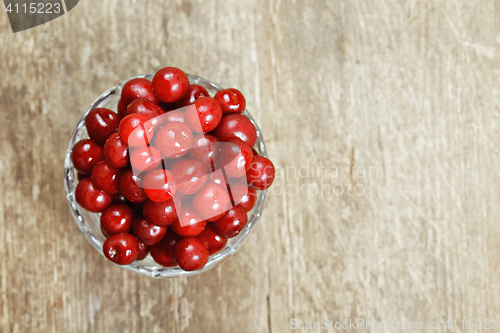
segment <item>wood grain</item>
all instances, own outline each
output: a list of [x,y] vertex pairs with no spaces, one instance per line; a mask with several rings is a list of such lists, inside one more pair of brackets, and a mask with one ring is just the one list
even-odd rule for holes
[[[487,1],[316,1],[296,0],[194,1],[83,0],[68,14],[47,24],[12,35],[5,11],[0,14],[0,214],[0,332],[289,332],[291,319],[306,321],[363,319],[394,322],[498,317],[500,307],[499,147],[499,2]],[[261,126],[268,150],[279,172],[261,220],[238,253],[211,272],[188,278],[157,280],[134,274],[112,265],[96,253],[81,235],[67,208],[63,185],[63,159],[73,127],[91,102],[104,90],[128,77],[166,65],[176,66],[226,86],[238,87],[247,97],[248,107]]]

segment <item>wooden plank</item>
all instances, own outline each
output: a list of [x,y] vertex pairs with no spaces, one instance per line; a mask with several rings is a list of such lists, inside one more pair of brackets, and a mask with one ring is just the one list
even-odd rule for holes
[[[3,128],[0,132],[0,250],[0,332],[288,332],[291,319],[306,321],[364,319],[387,322],[482,318],[495,318],[499,310],[500,230],[498,225],[499,104],[498,61],[498,5],[492,1],[446,2],[424,1],[190,1],[84,0],[59,20],[13,35],[5,14],[0,14],[0,112]],[[264,215],[240,251],[216,269],[196,277],[156,280],[130,273],[102,259],[80,234],[67,209],[62,180],[63,159],[73,127],[95,97],[124,78],[156,69],[169,64],[228,86],[238,87],[247,96],[249,109],[262,127],[270,155],[280,172],[268,200]]]
[[276,222],[269,224],[269,253],[272,331],[288,332],[291,317],[306,321],[320,321],[324,318],[341,321],[360,318],[376,321],[422,321],[452,318],[489,318],[498,310],[498,255],[497,196],[498,172],[495,166],[498,135],[496,118],[498,81],[491,69],[497,62],[493,4],[486,2],[461,3],[409,2],[402,4],[385,1],[324,3],[312,2],[295,7],[291,2],[270,1],[266,8],[259,40],[266,40],[264,48],[271,61],[261,63],[261,71],[272,88],[264,89],[261,99],[273,101],[273,117],[264,124],[264,132],[272,132],[271,151],[277,154],[278,165],[295,167],[307,165],[331,167],[377,168],[377,173],[357,177],[356,172],[336,178],[293,175],[287,171],[277,184],[344,184],[361,185],[366,191],[364,195],[306,196],[302,195],[274,196],[268,218]]

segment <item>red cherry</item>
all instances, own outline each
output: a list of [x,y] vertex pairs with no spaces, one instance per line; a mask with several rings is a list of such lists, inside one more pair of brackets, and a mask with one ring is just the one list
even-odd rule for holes
[[89,176],[84,174],[83,174],[79,172],[77,174],[77,180],[80,181],[85,178]]
[[177,186],[176,180],[174,176],[170,171],[162,169],[158,169],[150,172],[144,177],[143,182],[144,191],[149,199],[155,202],[164,202],[170,200],[176,192]]
[[169,170],[172,172],[177,182],[177,191],[183,194],[189,195],[198,192],[205,184],[207,180],[207,169],[203,163],[197,160],[189,159],[180,159],[182,160],[177,160],[171,165]]
[[146,201],[148,197],[142,187],[142,181],[139,177],[135,175],[131,169],[127,169],[129,170],[124,171],[120,180],[120,189],[125,198],[130,201],[134,203],[138,203]]
[[[138,114],[146,116],[147,118],[151,120],[165,113],[161,107],[144,98],[138,98],[130,103],[127,108],[126,113],[127,115],[134,114]],[[155,125],[154,121],[152,125]]]
[[185,155],[192,146],[193,138],[191,130],[184,123],[178,122],[173,122],[165,125],[160,129],[156,135],[154,142],[154,147],[156,147],[164,158],[178,158]]
[[189,205],[185,205],[179,215],[179,219],[173,222],[170,227],[176,234],[182,237],[196,236],[202,233],[206,226],[207,222],[201,219],[193,210]]
[[105,210],[109,206],[110,206],[113,200],[113,196],[110,194],[95,187],[91,179],[92,178],[87,177],[79,182],[75,190],[75,198],[81,207],[91,212],[101,212]]
[[275,177],[275,169],[273,163],[268,159],[262,156],[254,156],[250,167],[247,172],[247,181],[250,186],[256,189],[260,190],[264,190],[270,187]]
[[124,102],[120,99],[117,106],[118,116],[120,120],[124,117],[126,116],[127,106]]
[[125,167],[128,163],[128,158],[129,154],[128,151],[128,147],[121,139],[118,133],[113,133],[106,141],[104,145],[103,150],[104,156],[109,165],[115,168],[120,168]]
[[207,183],[214,183],[221,186],[225,188],[227,188],[227,185],[225,177],[221,170],[222,169],[219,169],[209,174],[208,177]]
[[105,236],[109,236],[121,233],[126,233],[130,232],[133,223],[136,215],[134,209],[128,205],[124,204],[116,204],[107,208],[102,214],[100,218],[100,223],[101,229]]
[[132,149],[130,155],[130,160],[132,168],[139,173],[148,172],[155,169],[161,164],[162,158],[158,150],[153,147],[148,146],[144,147],[136,148]]
[[132,233],[138,240],[146,245],[150,246],[155,244],[161,241],[165,235],[167,228],[158,226],[151,223],[145,218],[140,216],[135,219],[132,228]]
[[219,234],[224,237],[230,238],[234,237],[240,233],[247,223],[248,219],[246,212],[242,207],[238,205],[230,209],[218,220],[212,223]]
[[210,222],[214,222],[220,219],[224,214],[223,212],[222,214],[220,214],[211,218],[210,218],[205,221]]
[[126,233],[121,233],[108,237],[103,244],[103,252],[106,257],[111,261],[119,265],[129,265],[138,258],[139,252],[139,246],[138,241],[135,237],[130,234]]
[[194,137],[193,146],[189,151],[187,155],[190,158],[195,159],[201,162],[209,169],[213,171],[216,167],[218,161],[220,149],[222,145],[217,137],[209,134],[199,134]]
[[247,213],[255,206],[257,199],[257,193],[255,189],[247,186],[246,181],[245,183],[237,182],[233,183],[231,182],[230,186],[230,190],[232,201],[234,205],[240,205]]
[[168,123],[176,121],[180,122],[184,122],[184,111],[174,110],[173,111],[169,111],[160,116],[153,119],[152,120],[155,132],[162,127]]
[[244,97],[242,93],[238,90],[233,88],[224,89],[219,91],[213,98],[219,103],[224,114],[235,113],[241,113],[245,110],[246,106],[246,102]]
[[83,139],[75,144],[72,150],[71,157],[74,166],[76,170],[85,175],[89,175],[96,164],[104,158],[103,151],[101,147],[90,139]]
[[220,153],[219,160],[219,166],[224,169],[227,176],[231,178],[239,178],[244,176],[251,163],[253,158],[253,154],[252,149],[249,145],[238,138],[229,140],[227,144],[224,144]]
[[93,183],[96,188],[100,189],[109,193],[115,195],[120,193],[120,179],[122,174],[122,170],[111,167],[106,161],[101,161],[96,165],[92,171],[91,176]]
[[225,212],[229,207],[230,203],[230,199],[228,193],[227,188],[217,184],[209,182],[208,181],[204,188],[195,194],[193,198],[193,208],[196,213],[203,219],[209,219],[218,215]]
[[227,238],[223,237],[217,232],[215,228],[212,224],[208,224],[204,230],[201,234],[196,237],[203,242],[205,246],[208,250],[210,255],[214,254],[220,251],[225,246],[227,242]]
[[223,114],[221,108],[215,99],[210,97],[201,97],[194,102],[193,106],[188,108],[185,113],[185,122],[194,132],[198,133],[209,132],[213,130],[218,126],[221,121]]
[[174,258],[174,251],[176,245],[180,239],[180,237],[170,230],[168,230],[165,235],[163,239],[158,243],[150,247],[150,251],[151,255],[156,262],[161,265],[165,267],[176,267],[177,264]]
[[126,144],[131,147],[140,147],[147,146],[151,140],[153,136],[153,125],[146,116],[137,114],[130,114],[122,119],[119,125],[119,134],[122,141]]
[[158,105],[158,99],[154,95],[152,89],[152,82],[144,78],[136,78],[129,81],[123,86],[121,94],[121,99],[126,107],[134,100],[138,98],[144,98]]
[[254,156],[252,147],[245,142],[238,138],[234,138],[226,142],[233,144],[237,144],[239,147],[242,153],[245,158],[245,170],[248,170],[252,161]]
[[152,81],[152,88],[155,95],[159,100],[165,103],[171,103],[179,101],[186,93],[188,89],[189,84],[189,80],[186,74],[181,70],[177,68],[171,67],[166,67],[159,70],[155,75]]
[[164,124],[172,122],[182,122],[183,124],[184,120],[185,112],[177,110],[173,110],[165,113],[166,114],[162,117],[163,119],[163,121],[162,121]]
[[218,127],[213,132],[219,139],[223,141],[227,141],[234,138],[238,138],[247,143],[248,145],[252,146],[256,143],[257,137],[256,128],[248,118],[240,114],[228,114],[223,117]]
[[179,108],[184,107],[190,105],[194,103],[196,99],[209,96],[209,94],[207,90],[203,87],[199,85],[193,84],[190,84],[186,93],[180,100],[175,103],[175,108]]
[[176,221],[178,217],[177,210],[181,211],[181,202],[179,201],[174,202],[175,198],[167,201],[158,203],[150,200],[146,201],[143,206],[142,211],[144,215],[151,223],[159,226],[166,227]]
[[183,270],[188,271],[200,270],[205,266],[208,261],[209,253],[207,249],[204,245],[202,241],[194,237],[188,237],[180,240],[177,244],[175,248],[174,256],[176,261]]
[[97,108],[90,111],[87,115],[85,119],[85,125],[90,138],[98,144],[102,146],[110,135],[117,131],[118,126],[119,122],[119,118],[117,114],[109,109],[103,108]]
[[136,261],[142,260],[146,258],[149,252],[149,246],[148,246],[143,243],[139,241],[138,240],[139,248],[139,253],[137,258]]

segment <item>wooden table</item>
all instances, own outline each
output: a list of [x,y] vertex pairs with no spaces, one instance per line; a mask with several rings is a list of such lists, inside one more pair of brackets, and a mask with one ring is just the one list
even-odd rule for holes
[[[0,257],[0,332],[289,332],[293,323],[331,320],[335,323],[359,319],[396,323],[439,321],[441,332],[446,319],[500,319],[500,127],[499,40],[500,14],[498,1],[249,1],[191,1],[85,0],[58,20],[12,35],[5,11],[0,11]],[[123,79],[170,64],[227,86],[239,87],[247,97],[248,107],[262,128],[270,156],[278,168],[278,177],[268,199],[264,215],[239,252],[214,270],[195,277],[158,280],[134,274],[109,263],[88,244],[73,221],[66,202],[63,184],[63,161],[72,129],[92,101],[102,92]]]

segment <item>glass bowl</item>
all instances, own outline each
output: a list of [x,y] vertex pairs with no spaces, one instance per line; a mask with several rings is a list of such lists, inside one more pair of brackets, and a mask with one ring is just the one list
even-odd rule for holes
[[[102,249],[103,243],[106,238],[100,228],[100,213],[92,213],[85,210],[76,202],[74,192],[78,183],[77,172],[72,163],[70,158],[73,147],[77,142],[88,137],[84,120],[87,114],[93,109],[102,107],[117,111],[117,104],[120,98],[122,88],[125,83],[133,78],[129,78],[108,90],[95,100],[80,120],[73,132],[65,158],[64,167],[65,167],[64,180],[68,204],[75,221],[77,225],[85,237],[100,254],[104,256]],[[217,253],[210,256],[206,265],[203,269],[196,271],[185,271],[178,267],[166,268],[156,263],[149,253],[145,259],[122,267],[128,270],[152,277],[161,278],[192,275],[204,272],[216,266],[235,252],[243,242],[261,215],[266,197],[266,190],[257,192],[257,201],[255,206],[248,214],[248,222],[244,229],[234,238],[229,239],[225,247]],[[212,97],[215,93],[223,88],[216,84],[200,77],[188,74],[190,83],[204,86]],[[257,129],[257,141],[253,148],[262,156],[267,157],[264,142],[259,127],[246,109],[243,114],[250,119]],[[147,78],[151,80],[155,73],[149,73],[134,78]]]

